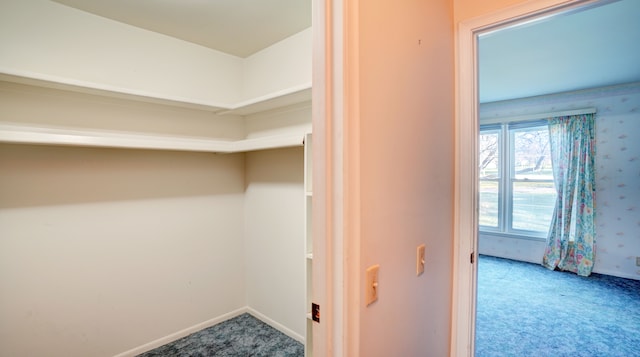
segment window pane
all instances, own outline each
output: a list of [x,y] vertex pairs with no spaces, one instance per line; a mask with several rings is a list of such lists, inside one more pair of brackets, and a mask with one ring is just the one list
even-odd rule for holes
[[513,165],[512,170],[515,179],[542,179],[553,180],[549,143],[549,136],[547,126],[537,126],[532,128],[516,129],[512,130],[513,150]]
[[500,177],[500,161],[499,159],[500,155],[499,130],[493,130],[491,131],[484,131],[480,133],[479,148],[479,175],[481,179],[495,179]]
[[481,180],[479,186],[479,223],[481,226],[485,226],[497,228],[499,223],[498,219],[499,215],[499,183],[496,181],[489,181]]
[[521,181],[517,182],[513,182],[513,204],[512,229],[534,231],[547,233],[552,216],[556,197],[556,192],[553,182],[534,182]]

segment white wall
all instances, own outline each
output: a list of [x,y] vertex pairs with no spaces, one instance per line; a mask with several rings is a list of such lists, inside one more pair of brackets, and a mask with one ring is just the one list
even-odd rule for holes
[[[251,152],[246,154],[245,222],[246,266],[246,280],[248,307],[266,321],[299,341],[304,340],[306,326],[305,307],[306,299],[304,247],[304,167],[303,146],[293,148],[269,150]],[[245,130],[249,139],[274,135],[299,135],[301,144],[305,133],[311,132],[311,102],[307,102],[275,110],[250,115],[244,118]]]
[[240,100],[242,62],[239,58],[176,39],[137,28],[71,8],[51,1],[41,0],[5,0],[0,4],[0,45],[3,49],[0,56],[0,72],[85,85],[89,87],[107,89],[163,98],[184,99],[188,101],[224,106]]
[[304,206],[303,176],[304,172],[303,147],[257,151],[246,154],[245,227],[246,290],[248,306],[270,320],[285,328],[288,334],[302,341],[305,334],[306,321],[305,308]]
[[312,32],[310,27],[244,59],[243,64],[243,75],[242,98],[248,100],[291,88],[309,87],[311,83],[311,76]]
[[[500,102],[480,104],[480,117],[504,117],[591,107],[597,108],[596,121],[596,258],[593,272],[640,280],[640,268],[635,265],[635,258],[640,255],[640,234],[638,228],[640,221],[640,149],[640,82],[626,85],[602,88]],[[537,263],[541,262],[545,246],[545,241],[520,239],[481,233],[479,241],[479,252],[485,254]]]
[[244,155],[229,155],[17,145],[0,145],[0,356],[108,356],[125,351],[245,306],[243,222],[244,190]]
[[[0,330],[0,355],[27,355],[101,356],[123,352],[247,306],[252,308],[293,335],[304,336],[304,282],[302,148],[251,153],[246,168],[243,154],[231,155],[11,145],[0,145]],[[0,81],[0,121],[5,122],[227,139],[231,140],[279,133],[302,134],[310,130],[310,103],[295,105],[283,112],[271,112],[246,117],[213,114],[217,107],[231,108],[244,101],[309,87],[311,76],[311,30],[302,31],[244,60],[172,38],[136,28],[45,0],[9,1],[0,2],[0,72],[6,80],[18,76],[213,107],[206,110],[136,101]],[[245,251],[245,234],[251,246]],[[264,273],[272,280],[258,279]]]
[[[453,125],[453,30],[451,1],[359,2],[357,31],[354,36],[359,56],[356,63],[348,63],[349,70],[358,71],[359,81],[356,96],[344,104],[349,108],[356,105],[360,113],[358,133],[348,133],[353,140],[359,140],[359,178],[358,186],[360,227],[360,261],[359,356],[447,356],[449,351],[452,274],[452,250],[454,158]],[[364,305],[364,273],[367,267],[379,263],[379,300],[368,307]],[[416,249],[420,243],[426,243],[426,263],[424,276],[416,277]]]
[[245,59],[233,56],[197,45],[114,21],[46,0],[3,0],[0,5],[0,73],[118,92],[199,104],[222,108],[231,108],[242,102],[300,86],[309,85],[311,81],[311,30],[307,29]]
[[[302,147],[247,153],[234,155],[0,144],[0,355],[110,355],[132,350],[140,352],[143,345],[173,334],[247,307],[299,340],[304,332],[303,161]],[[243,118],[216,115],[211,112],[10,83],[0,81],[0,121],[57,126],[232,139],[285,133],[301,135],[310,130],[310,102]],[[30,337],[37,336],[42,343],[32,344]]]
[[305,134],[311,132],[312,128],[310,120],[311,116],[311,101],[305,102],[278,109],[254,114],[244,117],[244,128],[247,138],[255,138],[282,135],[300,135],[300,144]]
[[241,117],[230,115],[218,116],[209,111],[121,99],[22,84],[0,81],[0,122],[82,129],[116,131],[123,132],[177,136],[200,137],[228,140],[242,139],[246,136],[244,123]]

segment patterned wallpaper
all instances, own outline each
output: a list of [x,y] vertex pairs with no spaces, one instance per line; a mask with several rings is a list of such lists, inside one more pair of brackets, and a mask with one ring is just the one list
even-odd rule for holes
[[[640,256],[640,82],[623,85],[508,101],[480,104],[480,118],[499,118],[511,116],[593,107],[597,107],[596,128],[597,154],[596,158],[597,172],[596,218],[597,222],[596,262],[594,266],[594,272],[636,279],[640,279],[640,267],[636,266],[636,257]],[[516,259],[540,262],[545,242],[480,234],[480,253]]]

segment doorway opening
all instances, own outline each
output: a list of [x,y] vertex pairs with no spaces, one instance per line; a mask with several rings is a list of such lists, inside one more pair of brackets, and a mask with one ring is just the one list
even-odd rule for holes
[[[479,99],[483,90],[479,81],[479,55],[482,50],[480,42],[483,35],[487,38],[503,30],[513,28],[524,28],[556,18],[567,18],[566,15],[580,13],[593,8],[618,3],[618,1],[551,1],[534,3],[530,2],[460,24],[460,30],[458,34],[458,48],[457,119],[457,174],[458,182],[456,186],[456,245],[454,308],[452,351],[454,355],[473,355],[475,346],[476,294],[478,281],[476,264],[469,264],[469,255],[478,257],[480,221],[476,212],[479,207],[478,194],[479,188],[478,161],[479,130],[481,111]],[[537,241],[528,239],[525,244]]]

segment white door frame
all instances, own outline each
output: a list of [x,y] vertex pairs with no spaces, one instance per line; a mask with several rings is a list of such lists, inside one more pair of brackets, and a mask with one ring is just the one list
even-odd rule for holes
[[346,16],[355,16],[358,0],[312,0],[313,46],[312,94],[313,154],[313,205],[312,210],[313,262],[312,293],[313,301],[320,305],[320,323],[313,323],[313,355],[338,357],[358,354],[358,285],[352,282],[359,281],[358,261],[359,247],[356,239],[344,240],[348,230],[358,226],[352,220],[345,220],[345,212],[349,211],[347,205],[359,204],[351,190],[346,190],[347,180],[358,179],[346,175],[354,171],[346,167],[350,151],[347,147],[355,145],[348,132],[348,124],[345,119],[345,89],[348,80],[345,76],[346,56],[345,42],[349,29],[345,29]]
[[478,62],[477,43],[478,35],[541,16],[545,16],[582,6],[608,0],[529,0],[520,4],[459,23],[456,34],[456,91],[455,136],[456,140],[455,165],[454,209],[453,268],[451,352],[451,357],[474,356],[477,264],[471,264],[471,254],[477,262],[478,243],[477,230],[477,199],[478,195],[477,164],[477,139],[479,134],[478,109]]

